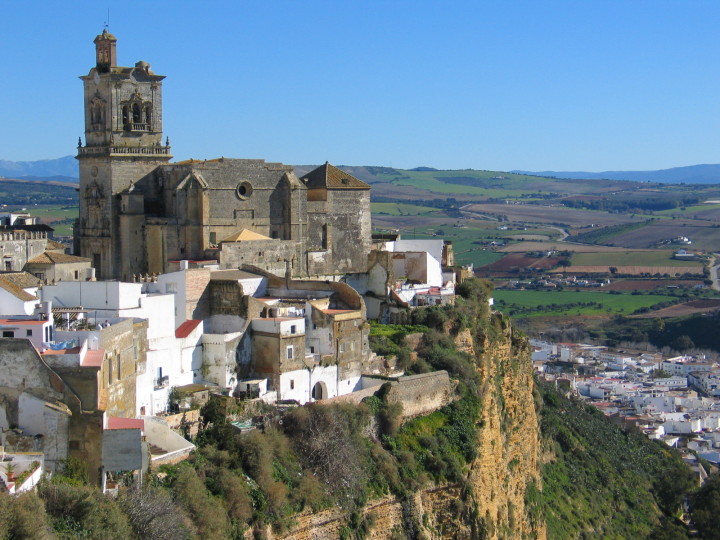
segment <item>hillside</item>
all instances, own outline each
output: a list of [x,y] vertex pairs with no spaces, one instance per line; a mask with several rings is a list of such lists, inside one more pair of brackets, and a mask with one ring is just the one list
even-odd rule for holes
[[[65,472],[42,484],[38,492],[15,499],[0,493],[0,537],[25,538],[28,530],[53,529],[61,537],[156,538],[380,539],[521,538],[642,538],[658,531],[669,531],[682,539],[685,530],[670,518],[691,486],[688,474],[671,450],[636,433],[621,431],[596,410],[566,398],[550,387],[533,382],[528,343],[504,316],[488,311],[488,284],[471,280],[462,285],[457,306],[434,307],[409,313],[409,325],[379,326],[374,347],[395,348],[411,373],[445,368],[457,383],[456,401],[428,415],[409,419],[401,425],[399,404],[388,401],[383,390],[359,405],[325,403],[296,408],[282,415],[267,409],[265,430],[240,434],[226,418],[245,404],[212,399],[202,410],[204,428],[195,440],[199,448],[189,461],[151,471],[145,490],[122,489],[118,498],[105,498],[85,485],[79,464],[68,461]],[[420,331],[411,341],[404,336]]]
[[703,164],[697,165],[650,171],[615,171],[593,172],[570,172],[548,171],[537,172],[523,171],[512,171],[518,173],[549,177],[575,179],[604,179],[659,183],[676,184],[684,183],[689,184],[720,184],[720,164]]

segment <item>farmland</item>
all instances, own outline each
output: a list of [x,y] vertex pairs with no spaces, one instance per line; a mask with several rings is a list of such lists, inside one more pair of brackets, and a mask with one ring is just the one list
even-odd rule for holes
[[601,211],[568,209],[560,206],[552,206],[525,204],[474,204],[462,208],[468,212],[486,214],[493,216],[501,216],[509,222],[536,223],[544,223],[564,225],[570,227],[585,227],[591,224],[603,226],[631,223],[639,223],[646,220],[642,216],[626,215]]
[[694,267],[701,268],[703,265],[699,262],[673,259],[673,250],[631,251],[620,251],[599,253],[595,252],[575,253],[571,259],[572,266],[614,266],[618,267],[625,266],[646,266],[651,267],[655,266],[666,267]]
[[519,317],[597,315],[620,314],[628,315],[642,308],[649,308],[659,303],[676,301],[676,297],[667,295],[647,294],[640,295],[622,294],[609,294],[602,292],[550,291],[495,290],[494,294],[495,308],[509,315]]

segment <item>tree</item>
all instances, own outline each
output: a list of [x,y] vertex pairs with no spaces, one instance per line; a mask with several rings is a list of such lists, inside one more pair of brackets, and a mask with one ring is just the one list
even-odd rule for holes
[[720,475],[716,474],[710,476],[694,495],[691,499],[691,519],[703,539],[716,540],[720,539],[720,527],[717,526],[717,516],[720,515]]
[[124,491],[118,501],[121,507],[128,517],[131,526],[138,538],[153,540],[172,540],[188,538],[190,533],[184,524],[184,515],[180,509],[165,490],[147,485],[143,490],[133,489]]
[[693,340],[687,335],[681,335],[671,342],[670,346],[675,349],[679,351],[685,351],[691,349],[695,347]]

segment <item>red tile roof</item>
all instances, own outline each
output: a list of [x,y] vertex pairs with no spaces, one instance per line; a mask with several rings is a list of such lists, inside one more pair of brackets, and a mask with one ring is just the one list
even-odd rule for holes
[[114,417],[108,417],[107,426],[105,429],[109,430],[126,429],[137,429],[144,430],[144,419],[137,419]]
[[45,252],[28,261],[28,264],[55,264],[78,263],[90,263],[92,259],[51,251],[45,251]]
[[104,357],[105,350],[97,349],[99,350],[88,350],[84,358],[81,363],[81,367],[102,367],[102,364]]
[[303,178],[308,188],[330,188],[353,189],[370,189],[370,186],[346,172],[326,162],[326,163],[306,174]]
[[0,319],[0,325],[43,325],[49,321],[42,320],[19,319]]
[[185,338],[189,336],[192,332],[202,321],[200,320],[188,320],[184,322],[176,329],[175,334],[176,338]]
[[68,349],[58,349],[60,350],[48,349],[41,354],[46,355],[55,355],[74,354],[78,354],[81,350],[80,346]]

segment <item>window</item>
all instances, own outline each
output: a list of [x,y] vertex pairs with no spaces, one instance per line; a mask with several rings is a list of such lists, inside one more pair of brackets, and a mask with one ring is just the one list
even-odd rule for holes
[[273,232],[272,230],[271,236],[273,239],[277,239],[278,237],[278,232],[274,230]]
[[14,332],[12,331],[3,331],[2,333],[2,337],[7,338],[13,338],[14,336]]
[[297,330],[296,325],[291,325],[290,329],[290,333],[292,334],[296,334],[297,332]]
[[315,348],[314,346],[310,346],[310,353],[313,354],[315,353]]
[[217,244],[217,236],[216,232],[210,232],[209,237],[209,239],[210,243],[214,245]]
[[292,359],[293,357],[293,346],[288,346],[287,349],[287,359]]
[[5,260],[5,270],[8,271],[12,271],[12,261]]
[[343,353],[345,352],[345,345],[346,344],[342,343],[340,345],[340,352]]
[[295,386],[294,381],[295,380],[290,380],[290,389],[293,390]]
[[27,337],[31,337],[32,335],[32,330],[26,330],[26,335]]

